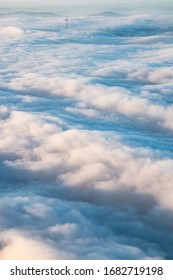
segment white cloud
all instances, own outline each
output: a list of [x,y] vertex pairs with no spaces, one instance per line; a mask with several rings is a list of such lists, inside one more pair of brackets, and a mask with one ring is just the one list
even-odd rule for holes
[[[173,176],[172,169],[172,159],[162,159],[158,157],[155,158],[151,151],[147,151],[140,149],[133,149],[120,143],[116,138],[112,140],[106,140],[102,133],[92,132],[72,129],[64,131],[59,126],[49,123],[37,115],[35,116],[31,114],[18,112],[13,112],[8,120],[7,119],[1,123],[1,134],[4,141],[1,141],[0,152],[8,151],[8,154],[15,154],[16,160],[8,160],[4,161],[4,165],[11,174],[17,178],[14,173],[20,173],[20,180],[39,180],[54,181],[57,179],[62,181],[65,185],[75,187],[84,188],[83,193],[85,198],[85,187],[87,195],[88,189],[94,194],[93,199],[97,202],[97,196],[102,200],[102,195],[93,190],[101,190],[115,193],[111,198],[117,202],[116,193],[122,191],[122,198],[127,203],[126,199],[124,198],[125,192],[131,193],[132,197],[138,195],[151,195],[159,203],[165,207],[172,208],[170,193],[172,193]],[[26,209],[31,213],[43,216],[46,214],[45,209],[37,211],[37,206],[32,206],[32,210]],[[143,207],[142,204],[136,207]]]
[[43,241],[35,239],[35,240],[29,236],[25,233],[19,231],[13,230],[5,230],[1,232],[0,237],[0,242],[2,242],[2,247],[0,251],[0,260],[42,260],[49,259],[47,260],[58,259],[68,259],[69,257],[68,255],[63,252],[59,252],[52,247],[47,244]]
[[[96,116],[96,109],[104,111],[108,113],[110,112],[117,114],[122,114],[133,119],[134,121],[143,123],[147,125],[150,123],[153,126],[158,127],[163,127],[167,129],[173,130],[172,117],[173,119],[173,109],[172,105],[168,106],[164,106],[153,104],[145,98],[133,95],[130,91],[120,87],[108,87],[104,86],[87,84],[87,83],[80,79],[53,78],[46,78],[33,74],[28,74],[22,78],[18,78],[11,81],[10,88],[17,90],[30,90],[34,96],[38,94],[44,96],[50,95],[58,97],[67,97],[74,100],[84,102],[88,106],[92,106],[92,109],[81,113],[94,117]],[[171,72],[168,68],[167,70],[160,70],[150,73],[148,79],[152,82],[160,81],[160,75],[162,75],[163,82],[166,81],[171,80]],[[144,79],[144,76],[148,75],[146,71],[138,71],[130,74],[129,77],[135,79]],[[71,113],[74,109],[70,109]],[[78,108],[78,112],[82,111]]]
[[76,225],[75,224],[71,224],[67,223],[65,224],[57,224],[49,228],[49,230],[51,233],[60,234],[66,235],[70,235],[74,233],[76,229]]
[[0,108],[0,119],[4,119],[8,117],[10,113],[10,109],[6,106],[1,105]]
[[9,27],[1,28],[0,30],[0,34],[1,36],[5,36],[16,37],[24,35],[24,31],[21,29],[16,27],[10,26]]

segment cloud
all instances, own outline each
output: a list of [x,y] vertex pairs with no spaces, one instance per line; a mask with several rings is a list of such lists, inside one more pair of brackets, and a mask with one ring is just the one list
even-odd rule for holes
[[[6,210],[6,217],[11,214],[15,215],[20,212],[20,227],[17,229],[1,229],[1,235],[0,239],[1,247],[1,258],[13,259],[17,258],[24,259],[41,259],[45,258],[50,259],[107,259],[111,258],[116,259],[124,259],[125,257],[129,259],[149,259],[160,259],[162,254],[157,243],[160,239],[160,235],[159,230],[152,229],[152,225],[143,224],[131,213],[127,211],[124,214],[119,208],[99,207],[90,204],[61,200],[55,198],[50,198],[42,196],[32,196],[30,197],[22,197],[6,198],[2,206],[2,199],[0,205],[2,211]],[[34,217],[25,213],[23,206],[27,204],[31,206],[38,202],[48,205],[51,210],[48,220],[43,217]],[[8,221],[8,227],[16,224],[17,220]],[[155,223],[158,221],[157,216],[157,211],[153,212],[153,218],[155,214]],[[163,244],[162,249],[168,248],[168,244]],[[166,233],[162,233],[162,238],[164,237]],[[167,234],[169,243],[171,239]],[[124,237],[121,232],[126,232]],[[145,236],[142,234],[145,230]],[[130,217],[129,221],[126,217]],[[148,222],[152,223],[152,219]],[[159,217],[162,212],[160,211]],[[157,228],[157,224],[154,226]],[[138,236],[137,238],[135,232]]]
[[[89,84],[80,79],[71,79],[69,80],[65,78],[46,78],[33,74],[27,74],[25,77],[12,80],[9,87],[16,90],[29,90],[34,95],[65,97],[79,101],[91,107],[87,112],[86,109],[81,112],[81,108],[76,110],[86,115],[90,115],[92,117],[96,117],[96,110],[100,110],[109,113],[110,111],[115,114],[122,114],[133,119],[134,121],[143,123],[147,126],[157,127],[161,127],[172,130],[173,128],[172,121],[173,113],[173,109],[172,105],[168,106],[163,106],[151,103],[146,98],[132,95],[130,91],[120,87],[107,87],[103,85],[96,84],[96,85]],[[162,80],[167,82],[171,80],[171,73],[170,69],[164,69],[153,72],[148,75],[147,71],[139,70],[130,74],[128,78],[137,79],[143,79],[147,74],[149,82],[160,81],[160,75],[162,76]],[[71,113],[75,109],[70,109]]]
[[0,251],[0,260],[42,260],[49,259],[47,260],[58,259],[67,259],[70,257],[65,254],[66,253],[60,252],[52,248],[47,244],[45,244],[45,241],[35,240],[27,235],[26,233],[21,232],[14,230],[6,230],[1,232],[0,237],[1,250]]
[[57,224],[49,228],[49,231],[52,233],[58,234],[69,235],[73,234],[74,230],[75,232],[76,226],[75,224],[66,223],[64,224]]
[[169,67],[170,68],[157,69],[157,70],[152,72],[149,77],[149,80],[153,83],[167,83],[171,82],[172,84],[173,74],[173,68]]
[[[130,209],[135,210],[133,220],[138,219],[144,215],[147,221],[142,227],[146,228],[151,218],[152,209],[160,207],[172,211],[171,195],[172,191],[172,159],[163,159],[161,154],[156,155],[150,150],[129,147],[123,144],[120,139],[110,133],[106,135],[102,132],[73,129],[63,130],[61,126],[40,115],[36,114],[13,111],[9,117],[1,123],[1,132],[2,138],[0,152],[2,163],[3,173],[0,180],[8,185],[4,188],[8,191],[9,185],[13,185],[12,192],[15,199],[3,201],[2,210],[6,213],[4,218],[12,216],[18,217],[23,228],[28,227],[30,237],[35,231],[39,242],[46,237],[54,240],[52,246],[64,251],[71,258],[106,258],[111,255],[116,258],[152,258],[160,256],[159,250],[163,250],[162,257],[164,257],[164,251],[167,245],[160,249],[153,247],[153,251],[144,253],[144,248],[137,243],[134,247],[131,232],[127,236],[127,244],[112,227],[112,222],[105,224],[100,232],[101,236],[95,241],[96,227],[102,227],[101,219],[96,226],[92,225],[97,221],[97,211],[102,207],[102,215],[113,215],[114,211],[120,212],[126,210],[130,214]],[[46,192],[46,196],[52,197],[50,201],[45,198],[30,198],[23,199],[15,198],[17,193],[27,193],[31,191],[40,195]],[[74,237],[78,240],[78,236],[82,237],[83,254],[78,248],[78,242],[71,242]],[[5,221],[3,218],[2,225],[10,227],[15,226],[15,221]],[[17,236],[13,246],[23,246],[22,240]],[[149,230],[147,249],[150,248],[153,236]],[[165,209],[163,215],[162,227],[167,231],[167,227],[164,223],[167,216]],[[107,250],[100,249],[104,244],[104,236],[107,236]],[[6,258],[6,252],[13,249],[8,245],[3,253],[1,258]],[[30,258],[32,253],[26,251],[26,258]],[[105,214],[107,207],[112,209],[110,213]],[[34,251],[36,258],[40,257],[39,252]],[[56,246],[61,234],[62,242]],[[116,241],[113,247],[116,253],[113,253],[111,244]],[[52,252],[50,258],[58,258]],[[79,233],[84,225],[83,236]],[[126,227],[127,219],[125,218],[123,227]],[[64,200],[65,204],[60,203],[59,198]],[[155,223],[160,217],[155,215]],[[93,218],[93,222],[90,221],[90,214]],[[4,156],[4,150],[9,153]],[[157,232],[157,226],[152,229]],[[91,237],[88,230],[92,231]],[[138,235],[142,235],[140,229]],[[77,209],[73,210],[76,204]],[[49,258],[48,253],[45,258]],[[89,238],[88,242],[84,240]],[[60,254],[60,258],[64,256]]]
[[1,28],[0,31],[0,35],[3,36],[15,37],[19,37],[24,35],[24,31],[21,29],[16,27],[10,26],[9,27]]
[[[156,158],[150,150],[131,148],[123,144],[112,135],[113,141],[106,138],[102,133],[85,131],[74,129],[63,130],[60,126],[49,123],[43,118],[26,113],[20,112],[13,112],[8,120],[1,124],[1,133],[3,140],[0,147],[1,153],[8,150],[8,154],[15,155],[15,158],[4,160],[3,165],[6,170],[4,177],[6,180],[12,176],[11,180],[31,181],[34,180],[53,181],[60,180],[66,186],[70,186],[82,188],[84,197],[93,192],[93,200],[97,202],[97,196],[101,202],[101,193],[108,192],[108,197],[103,195],[103,200],[112,201],[112,203],[119,203],[123,199],[127,204],[125,192],[128,192],[129,196],[128,198],[129,202],[135,205],[135,198],[138,194],[145,195],[152,195],[157,202],[164,206],[172,209],[172,205],[170,197],[173,176],[172,169],[172,159],[162,158],[160,153]],[[27,211],[35,212],[39,215],[45,215],[45,210],[35,211],[35,207]],[[142,203],[136,207],[143,207]],[[98,190],[102,190],[98,196]],[[120,196],[116,196],[120,191]],[[132,200],[130,202],[130,196],[132,196]],[[11,175],[8,175],[9,171]]]
[[5,119],[9,116],[10,112],[10,109],[6,106],[1,105],[0,108],[0,119]]

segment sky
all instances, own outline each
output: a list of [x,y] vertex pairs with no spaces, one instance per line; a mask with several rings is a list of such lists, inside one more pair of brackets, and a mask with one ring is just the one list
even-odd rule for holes
[[69,29],[65,26],[64,17],[60,12],[55,13],[16,11],[4,10],[0,20],[0,133],[0,259],[162,259],[173,259],[173,148],[172,144],[173,132],[173,23],[172,14],[147,10],[121,11],[105,11],[69,17]]
[[172,1],[170,0],[164,0],[166,1],[158,0],[145,0],[147,1],[139,0],[106,0],[95,0],[94,2],[91,0],[84,1],[74,0],[66,0],[62,1],[56,0],[48,0],[50,1],[44,0],[29,0],[31,1],[25,0],[1,0],[1,6],[5,6],[9,5],[14,6],[16,5],[19,6],[46,5],[46,6],[53,5],[91,5],[109,5],[109,4],[117,6],[138,6],[136,7],[143,6],[150,6],[154,7],[159,6],[165,7],[163,6],[172,6]]

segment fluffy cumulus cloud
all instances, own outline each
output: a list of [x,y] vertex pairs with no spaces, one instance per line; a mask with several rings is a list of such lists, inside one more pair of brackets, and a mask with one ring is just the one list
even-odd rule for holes
[[22,29],[14,27],[8,26],[10,27],[7,27],[0,29],[0,34],[1,36],[5,36],[16,37],[24,35],[24,33]]
[[173,225],[173,206],[172,202],[173,190],[173,155],[172,142],[173,128],[172,81],[173,73],[170,61],[172,57],[172,19],[168,16],[154,16],[149,14],[125,15],[113,13],[102,13],[81,17],[70,17],[69,30],[65,29],[63,16],[51,14],[33,14],[32,21],[29,14],[20,12],[13,15],[3,16],[1,20],[3,27],[0,31],[2,66],[0,70],[0,165],[1,169],[0,186],[1,195],[0,204],[0,259],[172,259]]
[[[143,124],[150,123],[154,126],[160,126],[173,131],[173,125],[172,121],[173,115],[173,106],[164,106],[153,104],[142,96],[133,96],[130,91],[121,87],[113,86],[110,88],[98,84],[94,85],[83,83],[80,78],[74,79],[40,77],[36,75],[27,74],[27,75],[21,78],[16,78],[10,82],[10,88],[17,90],[31,90],[34,95],[40,93],[44,95],[52,95],[70,98],[83,103],[91,109],[84,111],[87,109],[82,107],[81,113],[95,117],[97,110],[100,114],[100,110],[107,114],[111,112],[117,115],[121,114]],[[159,82],[162,78],[164,82],[171,80],[171,69],[161,69],[151,73],[147,78],[151,81]],[[131,73],[130,77],[136,80],[140,79],[147,75],[147,71],[138,70],[137,73]],[[76,108],[71,108],[71,112],[75,112]],[[77,111],[80,112],[80,107]]]
[[68,255],[62,252],[58,252],[58,250],[56,250],[47,245],[44,241],[36,240],[32,238],[27,236],[25,233],[19,232],[15,230],[5,230],[4,232],[3,230],[1,235],[0,240],[3,240],[1,247],[0,255],[0,259],[7,260],[13,259],[14,260],[20,260],[18,259],[27,260],[35,260],[39,259],[43,260],[48,259],[48,260],[57,259],[68,259]]

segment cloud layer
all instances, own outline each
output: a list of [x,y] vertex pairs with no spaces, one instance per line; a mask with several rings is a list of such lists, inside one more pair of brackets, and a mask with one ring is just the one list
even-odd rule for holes
[[173,68],[170,62],[172,58],[172,20],[169,16],[146,14],[125,15],[110,13],[106,13],[70,18],[68,32],[65,28],[63,16],[51,14],[33,15],[21,13],[1,17],[1,45],[0,54],[2,59],[0,71],[0,161],[1,169],[0,188],[1,192],[0,207],[0,259],[172,259],[173,225],[173,206],[172,201],[173,189],[173,151],[172,147],[173,125],[173,107],[172,88]]

